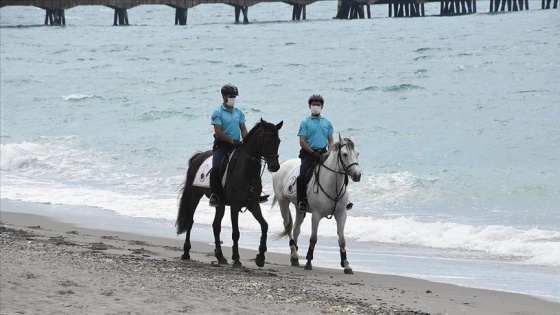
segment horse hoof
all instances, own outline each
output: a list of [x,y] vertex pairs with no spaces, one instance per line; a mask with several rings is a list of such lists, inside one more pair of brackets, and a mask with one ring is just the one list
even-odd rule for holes
[[297,266],[295,267],[299,266],[299,259],[297,258],[292,258],[290,259],[291,265],[292,266]]
[[239,261],[235,261],[232,266],[234,267],[232,268],[240,268],[242,267],[242,263]]
[[259,256],[258,254],[255,260],[256,265],[259,267],[263,267],[265,263],[265,259],[263,254],[261,257],[260,253]]
[[350,268],[346,269],[344,269],[344,273],[347,274],[354,274],[352,269]]
[[309,262],[305,265],[304,269],[307,270],[312,270],[312,266]]
[[218,261],[219,264],[223,265],[228,264],[227,258],[226,260],[224,257],[217,257]]
[[184,253],[181,257],[181,260],[190,260],[190,256],[187,252],[185,255]]

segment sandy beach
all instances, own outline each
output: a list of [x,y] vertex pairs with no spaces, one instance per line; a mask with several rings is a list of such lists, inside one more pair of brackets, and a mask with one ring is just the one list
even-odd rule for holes
[[[0,215],[1,225],[0,263],[1,269],[0,314],[280,314],[549,314],[560,314],[560,304],[543,300],[530,296],[497,291],[474,289],[410,278],[357,272],[353,275],[346,275],[340,270],[317,268],[311,271],[289,266],[289,256],[267,252],[265,268],[258,268],[251,259],[256,255],[252,250],[242,250],[243,268],[215,264],[212,245],[194,242],[190,261],[180,261],[181,249],[176,240],[112,231],[87,229],[39,215],[1,211]],[[226,256],[230,255],[230,249],[224,247]]]

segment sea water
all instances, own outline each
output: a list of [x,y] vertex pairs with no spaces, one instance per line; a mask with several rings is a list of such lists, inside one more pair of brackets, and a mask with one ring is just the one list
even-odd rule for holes
[[[141,6],[128,10],[131,27],[112,27],[113,10],[102,6],[78,7],[66,10],[66,27],[44,27],[44,11],[33,7],[5,7],[0,10],[1,72],[1,196],[4,208],[12,200],[57,205],[48,211],[84,212],[94,223],[97,212],[142,222],[140,233],[159,231],[173,235],[178,199],[190,155],[210,148],[213,140],[209,114],[220,102],[220,86],[231,81],[240,91],[236,104],[246,113],[248,129],[262,118],[273,123],[284,121],[279,152],[281,162],[298,156],[298,123],[308,114],[307,97],[318,92],[326,98],[323,115],[332,121],[336,138],[353,134],[360,153],[361,181],[347,186],[354,208],[348,214],[345,230],[349,263],[355,270],[411,276],[468,286],[526,293],[560,301],[560,48],[560,20],[558,10],[539,10],[540,2],[531,1],[529,11],[488,15],[488,2],[478,2],[478,14],[440,18],[438,4],[426,4],[426,18],[387,18],[387,6],[373,5],[373,19],[335,21],[336,1],[323,1],[307,6],[307,21],[291,21],[291,6],[280,3],[265,3],[249,7],[249,24],[234,24],[233,8],[226,5],[200,5],[190,9],[187,26],[174,26],[174,10],[166,6]],[[335,221],[323,219],[320,226],[314,265],[340,269]],[[268,202],[262,206],[269,225],[269,251],[288,253],[287,239],[275,240],[282,227],[280,212]],[[214,212],[203,198],[196,212],[194,239],[212,242],[210,230]],[[241,246],[257,249],[260,228],[249,212],[240,215]],[[305,256],[310,230],[310,219],[305,220],[300,241],[300,255]],[[222,237],[226,247],[230,247],[230,223],[226,216]],[[264,191],[272,194],[271,173],[263,172]]]

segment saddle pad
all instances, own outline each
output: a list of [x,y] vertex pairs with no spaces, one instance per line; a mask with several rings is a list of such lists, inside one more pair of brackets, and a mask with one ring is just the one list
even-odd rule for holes
[[205,188],[210,188],[210,172],[212,168],[212,156],[210,156],[203,162],[197,171],[196,175],[193,182],[193,186],[195,186]]
[[284,185],[283,192],[283,196],[297,198],[297,178],[299,175],[300,168],[299,166],[294,168],[288,177]]
[[[210,156],[202,163],[197,172],[192,185],[203,188],[210,188],[210,174],[213,164],[212,160],[213,156]],[[222,178],[222,187],[225,186],[227,171],[228,164]],[[229,160],[231,160],[231,156],[230,154]]]

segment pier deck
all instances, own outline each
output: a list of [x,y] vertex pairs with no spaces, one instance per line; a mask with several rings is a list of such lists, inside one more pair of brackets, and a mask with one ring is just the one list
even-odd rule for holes
[[[56,25],[66,25],[65,10],[78,6],[106,6],[114,9],[114,25],[129,25],[127,10],[142,5],[166,5],[175,9],[175,25],[186,25],[188,9],[201,4],[226,4],[234,7],[235,22],[240,22],[240,14],[243,13],[243,22],[248,24],[248,8],[259,3],[282,2],[292,6],[292,20],[306,20],[306,6],[320,0],[0,0],[0,7],[11,6],[35,6],[46,10],[45,24]],[[338,6],[335,18],[344,19],[371,18],[370,5],[388,5],[388,17],[413,17],[424,16],[424,4],[428,2],[440,2],[440,15],[455,15],[477,13],[476,0],[338,0]],[[529,9],[529,0],[490,0],[489,12],[508,11],[520,11]],[[542,0],[542,9],[558,9],[558,0]]]

